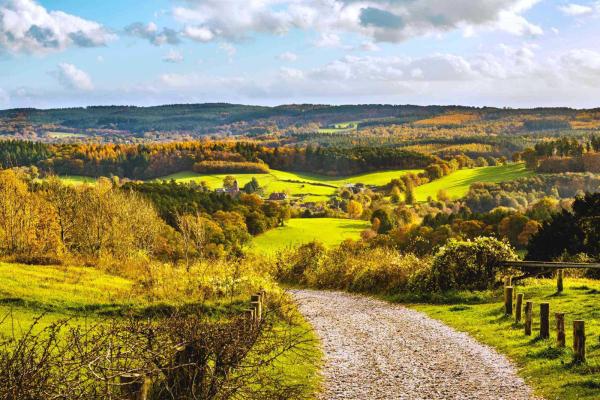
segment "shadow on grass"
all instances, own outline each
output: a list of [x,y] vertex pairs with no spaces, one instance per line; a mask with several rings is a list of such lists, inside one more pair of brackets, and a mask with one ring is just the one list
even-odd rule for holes
[[528,353],[527,357],[535,359],[547,359],[552,360],[557,359],[561,357],[565,354],[565,348],[559,348],[550,346],[543,349],[533,353]]

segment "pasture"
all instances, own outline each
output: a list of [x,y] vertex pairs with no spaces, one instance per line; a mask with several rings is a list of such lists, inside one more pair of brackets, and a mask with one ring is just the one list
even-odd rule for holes
[[[480,342],[490,345],[508,356],[519,368],[523,377],[541,395],[548,399],[597,399],[600,380],[598,373],[600,369],[600,323],[598,307],[600,300],[600,281],[566,277],[565,288],[561,294],[556,294],[556,281],[549,279],[527,279],[524,285],[515,287],[516,293],[524,293],[524,301],[534,301],[532,336],[525,336],[523,322],[515,323],[513,318],[504,316],[502,295],[500,291],[492,293],[470,293],[466,295],[464,303],[458,302],[447,305],[416,305],[415,308],[461,331],[467,332]],[[572,350],[572,322],[575,318],[585,320],[587,340],[587,365],[575,365],[571,364]],[[537,336],[539,329],[539,306],[540,302],[548,302],[550,306],[550,340],[540,340]],[[566,349],[557,347],[554,312],[565,312]]]
[[526,169],[524,164],[520,163],[517,164],[513,163],[508,165],[473,168],[471,169],[463,169],[421,186],[416,187],[414,191],[416,199],[420,202],[427,201],[428,197],[436,199],[437,193],[441,190],[446,190],[452,199],[457,199],[466,195],[471,185],[478,182],[489,182],[494,183],[513,180],[533,175],[533,172]]
[[273,229],[254,238],[251,244],[251,249],[260,252],[270,254],[291,247],[317,240],[326,246],[331,247],[337,245],[347,239],[358,239],[361,232],[371,226],[367,221],[346,219],[326,218],[305,218],[303,219],[292,219],[286,222],[286,226]]
[[286,192],[295,197],[304,197],[304,201],[326,201],[328,197],[334,194],[338,188],[345,184],[360,183],[379,186],[387,184],[391,179],[396,178],[408,173],[417,173],[422,170],[396,170],[375,172],[343,177],[331,177],[317,174],[289,172],[274,170],[267,174],[202,174],[191,172],[182,172],[159,178],[158,180],[169,180],[173,179],[178,182],[206,182],[209,188],[214,189],[221,187],[226,176],[230,175],[235,177],[241,187],[255,177],[263,188],[266,194],[274,192]]

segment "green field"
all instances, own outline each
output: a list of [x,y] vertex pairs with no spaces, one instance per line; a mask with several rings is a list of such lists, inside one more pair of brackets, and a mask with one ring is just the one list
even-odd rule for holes
[[471,185],[478,182],[499,182],[512,180],[533,175],[533,172],[526,169],[524,163],[514,164],[514,163],[501,166],[483,167],[459,170],[449,175],[421,186],[416,187],[414,192],[418,202],[427,201],[429,196],[436,200],[437,193],[441,190],[446,190],[451,198],[456,199],[466,195]]
[[[169,180],[173,179],[178,182],[199,182],[204,181],[213,190],[222,186],[224,178],[229,175],[234,176],[241,187],[255,177],[263,188],[266,194],[274,192],[286,192],[295,197],[303,197],[305,201],[326,201],[340,187],[346,184],[361,183],[368,185],[381,186],[387,184],[393,179],[408,173],[418,173],[423,170],[396,170],[366,173],[357,175],[340,177],[333,177],[309,173],[301,173],[272,170],[266,174],[203,174],[187,171],[161,177],[156,180]],[[530,176],[534,173],[525,168],[524,164],[509,164],[504,166],[483,167],[459,170],[445,177],[415,188],[415,195],[418,201],[426,201],[428,197],[436,198],[438,192],[443,189],[447,191],[451,198],[459,198],[467,194],[471,184],[478,182],[501,182]],[[95,178],[76,176],[64,176],[60,178],[69,184],[88,183],[95,183]]]
[[304,201],[326,201],[328,197],[334,194],[337,188],[345,184],[354,183],[362,183],[368,185],[384,185],[392,179],[397,178],[409,172],[418,173],[422,170],[397,170],[368,173],[343,177],[330,177],[322,175],[306,173],[298,173],[273,170],[267,174],[202,174],[191,172],[182,172],[159,178],[159,180],[169,180],[173,179],[179,182],[199,182],[203,181],[212,189],[222,187],[223,179],[229,175],[234,176],[241,187],[255,177],[267,194],[274,192],[287,192],[293,196],[306,196]]
[[340,243],[346,239],[358,239],[361,231],[366,229],[371,225],[366,221],[345,219],[327,218],[306,218],[302,219],[292,219],[286,222],[286,226],[271,230],[254,238],[250,248],[266,253],[273,253],[279,250],[317,240],[321,242],[326,246],[334,246]]
[[64,182],[65,184],[74,185],[78,184],[89,183],[91,184],[96,183],[97,179],[92,177],[81,176],[73,175],[66,175],[64,176],[60,176],[60,180]]
[[[134,282],[130,280],[103,272],[93,267],[34,266],[0,262],[0,342],[10,338],[22,336],[37,321],[32,332],[39,332],[53,323],[66,320],[71,324],[91,326],[104,321],[106,317],[124,315],[128,309],[142,309],[149,306],[148,311],[152,311],[152,305],[156,306],[158,310],[163,309],[162,304],[150,302],[142,291],[133,290]],[[321,379],[318,373],[321,355],[317,340],[307,323],[298,318],[290,331],[303,336],[302,353],[288,352],[276,362],[277,369],[269,373],[277,373],[279,377],[284,377],[286,383],[300,383],[305,385],[304,395],[309,399],[318,389]],[[212,318],[218,318],[221,311],[228,307],[227,302],[213,309],[207,314]],[[284,332],[291,328],[281,320],[276,327]],[[187,298],[187,294],[181,293],[183,298]],[[230,306],[240,307],[237,303]],[[205,305],[210,309],[210,303]]]
[[[600,281],[570,278],[565,278],[565,291],[557,296],[555,280],[527,280],[525,286],[516,286],[516,292],[525,294],[525,300],[532,300],[534,304],[534,314],[533,335],[529,337],[524,335],[522,323],[516,324],[511,317],[503,317],[503,305],[500,291],[496,292],[491,299],[480,304],[424,305],[418,305],[413,307],[461,331],[467,332],[479,341],[494,347],[506,355],[518,365],[520,373],[538,394],[548,399],[597,399],[600,387]],[[576,319],[585,319],[587,340],[587,365],[572,365],[572,321]],[[539,327],[539,302],[550,302],[551,325],[551,340],[540,340],[536,338]],[[554,320],[554,312],[565,312],[566,349],[558,349],[555,344],[556,336]],[[477,294],[470,293],[469,298],[477,297]],[[480,298],[487,298],[487,294],[482,294]]]
[[57,139],[68,138],[82,138],[86,137],[86,135],[78,133],[62,132],[47,132],[47,136],[51,138]]

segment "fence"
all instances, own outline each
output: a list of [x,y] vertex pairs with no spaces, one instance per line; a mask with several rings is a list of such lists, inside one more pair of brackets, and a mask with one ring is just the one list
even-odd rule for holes
[[[502,261],[501,267],[535,271],[537,272],[525,276],[547,273],[551,271],[556,271],[557,287],[557,294],[564,291],[564,269],[600,269],[600,264],[596,263],[543,262],[533,261]],[[524,297],[523,293],[515,293],[511,277],[507,277],[505,281],[504,294],[504,309],[507,316],[513,316],[513,296],[516,294],[515,320],[518,324],[521,320]],[[586,358],[585,341],[586,343],[585,320],[573,320],[573,361],[577,363],[585,362]],[[540,322],[539,335],[540,339],[550,339],[550,304],[542,301],[539,305],[539,316]],[[557,346],[562,348],[566,346],[565,333],[565,313],[555,312],[555,324],[557,335]],[[534,303],[526,300],[524,313],[525,317],[524,332],[528,337],[532,334],[533,312]]]

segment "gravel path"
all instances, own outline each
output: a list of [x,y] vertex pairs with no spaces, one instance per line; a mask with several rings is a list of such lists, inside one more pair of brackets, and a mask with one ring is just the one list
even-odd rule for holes
[[323,371],[325,386],[321,399],[355,399],[359,400],[386,399],[505,399],[516,400],[533,399],[530,388],[516,375],[515,370],[508,360],[490,348],[478,343],[468,335],[457,331],[414,310],[366,297],[337,292],[298,290],[293,292],[302,312],[321,338],[326,359]]

